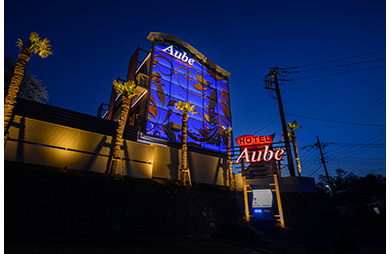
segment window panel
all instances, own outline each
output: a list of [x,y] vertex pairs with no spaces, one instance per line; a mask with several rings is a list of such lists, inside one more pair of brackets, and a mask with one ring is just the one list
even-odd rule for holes
[[175,73],[172,77],[171,82],[176,85],[179,86],[184,87],[182,88],[187,89],[188,83],[188,81],[186,77],[179,73],[175,72]]
[[162,79],[169,81],[171,80],[171,77],[174,73],[173,69],[167,67],[159,64],[156,64],[154,68],[153,69],[154,72],[158,72],[161,76]]
[[177,98],[179,100],[183,101],[187,101],[187,94],[186,90],[185,90],[181,87],[174,84],[171,84],[171,97]]
[[[208,89],[207,86],[204,86],[200,79],[196,76],[199,75],[199,72],[195,72],[193,69],[193,75],[194,73],[193,79],[188,81],[188,89],[192,92],[194,92],[198,94],[204,94],[206,89]],[[201,72],[200,74],[200,78],[202,76]]]
[[189,68],[188,64],[185,63],[180,60],[179,60],[174,57],[173,56],[172,65],[173,65],[173,69],[174,71],[179,73],[183,75],[184,75],[184,74],[189,72]]
[[203,121],[203,108],[201,107],[195,106],[194,108],[194,112],[193,114],[189,114],[189,117],[193,119],[195,119],[199,121]]
[[155,51],[154,56],[154,58],[153,65],[158,64],[162,65],[170,69],[173,69],[172,58],[172,56],[163,52],[159,51]]
[[168,102],[169,97],[165,94],[159,93],[153,90],[150,90],[150,99],[151,105],[153,105],[161,108],[165,108],[169,101]]
[[214,78],[207,73],[205,72],[203,72],[203,81],[206,83],[204,84],[211,88],[216,89],[216,82]]
[[227,81],[223,80],[222,81],[218,81],[216,82],[217,86],[217,90],[222,92],[223,90],[226,94],[228,91],[228,85]]
[[230,99],[228,94],[222,93],[219,91],[218,90],[218,95],[217,97],[218,101],[220,104],[224,104],[228,106],[229,108],[230,106]]
[[222,104],[218,104],[218,111],[221,116],[224,117],[224,123],[228,122],[231,126],[231,114],[230,107],[226,105]]
[[188,135],[191,136],[192,136],[192,138],[200,142],[202,141],[202,135],[201,135],[203,127],[203,123],[204,122],[189,118],[188,121]]
[[170,116],[169,121],[168,127],[172,136],[172,140],[176,141],[177,142],[181,142],[180,137],[179,139],[179,134],[181,135],[182,122],[182,118],[180,114],[177,114],[173,112]]
[[188,102],[189,102],[194,105],[197,106],[202,107],[203,105],[203,100],[202,95],[195,94],[191,93],[188,93]]
[[164,130],[161,126],[161,125],[151,122],[147,122],[147,127],[146,134],[152,136],[161,138],[166,139],[168,139],[168,135],[166,134]]
[[203,147],[203,143],[205,142],[199,141],[195,136],[195,140],[192,136],[194,135],[192,133],[190,136],[190,133],[187,137],[187,144],[193,146],[201,148]]
[[200,63],[195,60],[192,66],[191,67],[196,70],[200,72],[200,73],[205,72],[206,72],[206,68],[201,65]]

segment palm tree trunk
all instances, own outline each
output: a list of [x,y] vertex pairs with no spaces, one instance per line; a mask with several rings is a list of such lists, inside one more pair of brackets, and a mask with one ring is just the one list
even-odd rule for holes
[[228,156],[227,160],[229,175],[229,186],[231,191],[235,190],[235,179],[232,170],[231,150],[231,133],[228,133],[227,136],[228,136],[227,151],[227,156]]
[[297,142],[296,140],[296,136],[293,132],[291,133],[293,144],[294,150],[296,163],[297,163],[298,176],[301,176],[301,168],[298,152]]
[[188,117],[188,113],[184,111],[183,113],[183,117],[182,122],[183,123],[182,130],[182,146],[181,151],[182,149],[182,153],[181,157],[182,161],[180,176],[180,181],[181,185],[185,185],[186,183],[186,177],[185,173],[188,168],[187,155],[187,127]]
[[118,125],[117,132],[116,130],[115,144],[113,152],[113,156],[111,165],[110,170],[110,176],[116,176],[117,158],[118,160],[119,156],[123,142],[123,134],[126,124],[127,117],[129,110],[130,105],[129,104],[129,99],[122,95],[121,115],[120,118]]
[[20,85],[22,81],[27,63],[31,56],[32,51],[24,46],[19,56],[18,62],[16,64],[13,76],[11,82],[4,104],[4,138],[6,139],[8,129],[13,111],[14,106],[16,102],[17,95],[19,91]]

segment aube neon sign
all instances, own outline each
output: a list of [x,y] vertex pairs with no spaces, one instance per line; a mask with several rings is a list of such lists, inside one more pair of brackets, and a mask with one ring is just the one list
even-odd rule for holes
[[163,53],[167,53],[172,56],[180,60],[181,60],[186,63],[188,60],[188,64],[192,66],[194,62],[194,59],[189,58],[184,51],[184,53],[179,52],[178,50],[174,50],[172,45],[168,47],[167,47],[161,51],[165,52]]
[[[243,148],[242,152],[234,163],[234,164],[241,163],[240,160],[244,159],[243,163],[266,161],[274,160],[279,161],[283,159],[283,155],[286,151],[284,149],[280,149],[274,152],[275,151],[269,149],[270,144],[272,144],[275,134],[272,135],[266,136],[246,135],[236,138],[236,141],[241,148]],[[264,148],[264,150],[259,150],[261,148]],[[254,149],[259,149],[255,151]]]

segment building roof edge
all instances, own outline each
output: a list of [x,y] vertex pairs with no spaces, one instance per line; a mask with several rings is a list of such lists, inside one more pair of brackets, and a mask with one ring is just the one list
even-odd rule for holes
[[156,39],[161,39],[175,42],[177,44],[185,48],[195,55],[205,64],[209,66],[217,72],[221,73],[224,76],[228,77],[232,74],[230,73],[214,63],[197,50],[189,44],[182,40],[172,35],[156,32],[152,32],[148,35],[147,39],[153,42]]

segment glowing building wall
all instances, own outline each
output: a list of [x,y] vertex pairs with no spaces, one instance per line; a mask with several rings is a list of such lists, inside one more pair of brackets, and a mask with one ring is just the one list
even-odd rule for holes
[[229,128],[232,126],[229,96],[228,80],[215,72],[208,68],[183,48],[180,48],[173,44],[166,42],[156,41],[154,48],[153,66],[152,71],[149,103],[147,121],[146,134],[152,136],[157,137],[171,141],[180,142],[182,123],[181,112],[175,109],[174,105],[178,100],[189,102],[195,105],[195,113],[189,114],[188,127],[188,145],[225,153],[227,138],[223,131],[222,126]]

